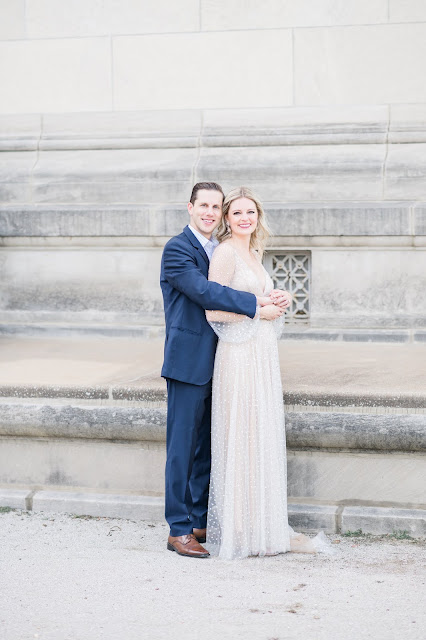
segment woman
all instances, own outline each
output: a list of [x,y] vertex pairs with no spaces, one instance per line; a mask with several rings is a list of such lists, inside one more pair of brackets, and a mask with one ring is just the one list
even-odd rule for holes
[[[282,309],[272,304],[259,308],[254,320],[231,312],[206,311],[207,318],[219,337],[213,379],[212,434],[212,461],[207,528],[207,541],[219,556],[226,559],[256,555],[273,555],[291,550],[314,552],[316,548],[308,537],[294,534],[288,525],[287,514],[286,453],[283,400],[277,342],[277,333],[281,332]],[[209,279],[234,288],[251,292],[260,297],[268,296],[273,288],[272,280],[261,263],[262,253],[269,234],[262,205],[253,193],[245,186],[231,191],[224,200],[222,218],[217,235],[219,242],[210,264]]]

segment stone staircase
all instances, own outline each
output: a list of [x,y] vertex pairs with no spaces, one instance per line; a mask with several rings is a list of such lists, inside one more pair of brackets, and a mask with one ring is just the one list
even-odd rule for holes
[[[158,520],[163,519],[163,484],[165,451],[166,388],[159,375],[162,355],[162,339],[93,338],[4,338],[0,338],[0,505],[37,510],[63,511],[79,514]],[[298,529],[337,532],[362,528],[363,532],[380,533],[406,529],[412,536],[426,536],[426,399],[425,376],[426,346],[421,344],[360,344],[281,341],[280,346],[286,415],[289,509],[290,522]]]

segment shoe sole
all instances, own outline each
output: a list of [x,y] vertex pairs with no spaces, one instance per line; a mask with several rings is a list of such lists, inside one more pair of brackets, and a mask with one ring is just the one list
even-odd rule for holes
[[169,543],[167,543],[167,550],[174,552],[184,557],[196,558],[200,558],[202,559],[210,557],[210,554],[202,554],[198,555],[186,554],[180,552],[176,549]]

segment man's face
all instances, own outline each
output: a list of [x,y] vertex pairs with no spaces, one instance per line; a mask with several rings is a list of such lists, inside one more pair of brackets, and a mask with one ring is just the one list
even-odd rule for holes
[[199,189],[194,204],[188,203],[188,211],[191,218],[190,222],[193,227],[208,239],[210,239],[212,233],[219,223],[221,218],[222,212],[223,197],[221,192],[214,190]]

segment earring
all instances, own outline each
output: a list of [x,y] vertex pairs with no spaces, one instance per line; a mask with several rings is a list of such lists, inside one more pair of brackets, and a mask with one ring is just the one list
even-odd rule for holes
[[230,226],[228,222],[226,222],[226,228],[229,235],[231,235],[231,231]]

